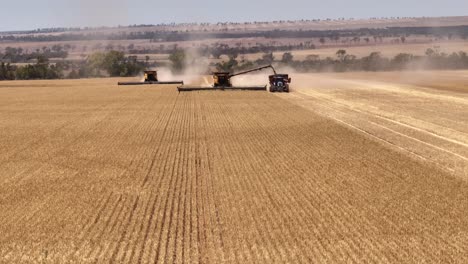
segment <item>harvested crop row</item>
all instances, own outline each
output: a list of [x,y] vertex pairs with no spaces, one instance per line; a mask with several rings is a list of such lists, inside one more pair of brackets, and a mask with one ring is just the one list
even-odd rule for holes
[[[0,132],[24,145],[36,134],[42,139],[15,154],[15,141],[1,141],[13,154],[0,158],[0,228],[0,260],[7,262],[37,261],[108,262],[238,263],[259,262],[377,262],[381,263],[437,261],[448,262],[467,261],[468,221],[464,216],[468,206],[465,196],[468,184],[438,169],[431,164],[418,161],[392,150],[368,137],[271,94],[262,92],[199,92],[178,94],[173,87],[117,87],[95,79],[82,87],[65,82],[52,82],[50,87],[30,89],[30,93],[16,93],[16,89],[4,89],[0,92],[20,101],[28,99],[29,111],[19,111],[23,106],[9,106],[0,118],[16,125],[16,129]],[[33,112],[38,108],[42,109],[41,124],[51,124],[51,129],[45,129],[35,121]],[[17,119],[27,118],[33,123],[21,125]],[[65,102],[63,107],[57,108],[58,102]],[[73,98],[67,91],[73,87]],[[19,132],[27,126],[28,133]],[[72,114],[59,115],[63,110]]]
[[[364,81],[353,75],[297,76],[303,82],[307,80],[316,84],[309,87],[301,85],[297,88],[298,93],[291,94],[284,97],[299,105],[339,122],[351,128],[366,134],[386,144],[411,156],[432,162],[454,175],[466,179],[468,166],[468,135],[466,131],[468,127],[466,122],[468,99],[466,95],[466,89],[461,86],[459,90],[453,91],[449,88],[463,81],[462,72],[455,72],[459,77],[453,76],[452,82],[447,82],[444,87],[430,88],[435,77],[449,73],[435,73],[430,78],[423,73],[414,73],[413,77],[408,76],[402,80],[413,82],[413,85],[398,85],[388,80],[391,76],[398,81],[404,73],[388,73],[374,76],[369,74],[369,78],[375,78],[375,81]],[[426,78],[418,79],[418,75],[422,75]]]

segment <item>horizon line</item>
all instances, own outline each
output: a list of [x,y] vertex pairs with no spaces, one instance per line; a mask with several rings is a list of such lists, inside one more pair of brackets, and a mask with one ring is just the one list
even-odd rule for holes
[[372,20],[391,20],[414,19],[430,19],[453,18],[467,18],[468,15],[455,15],[453,16],[393,16],[371,17],[351,17],[347,18],[343,17],[316,18],[288,20],[281,20],[237,21],[200,22],[162,22],[154,24],[138,23],[133,23],[125,25],[115,25],[83,26],[65,26],[43,27],[32,29],[22,29],[0,30],[0,34],[11,33],[26,33],[28,32],[41,33],[37,31],[46,30],[62,29],[65,30],[84,30],[107,29],[141,27],[174,27],[186,25],[208,25],[231,24],[262,24],[266,23],[271,24],[276,24],[282,22],[315,22],[338,21]]

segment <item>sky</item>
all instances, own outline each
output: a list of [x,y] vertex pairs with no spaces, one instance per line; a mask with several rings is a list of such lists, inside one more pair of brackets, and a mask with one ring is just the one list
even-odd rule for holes
[[468,0],[346,0],[272,0],[268,1],[248,0],[198,0],[186,1],[170,0],[162,1],[156,0],[35,0],[1,0],[0,11],[2,19],[0,23],[0,31],[21,30],[27,30],[40,28],[57,27],[111,26],[137,24],[152,24],[176,22],[234,22],[311,19],[340,18],[402,17],[441,16],[461,16],[468,15]]

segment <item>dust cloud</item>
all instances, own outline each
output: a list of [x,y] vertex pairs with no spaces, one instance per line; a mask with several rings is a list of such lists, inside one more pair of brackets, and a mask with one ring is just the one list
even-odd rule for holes
[[166,67],[162,67],[160,68],[154,68],[151,70],[157,70],[158,74],[158,79],[161,81],[183,81],[185,85],[186,84],[199,85],[207,85],[207,86],[212,84],[211,78],[208,78],[208,76],[196,74],[196,73],[192,72],[198,69],[192,69],[189,71],[178,74],[173,73],[172,70]]
[[[183,50],[185,51],[184,69],[182,73],[174,73],[171,69],[166,67],[160,67],[150,69],[158,71],[158,79],[162,81],[184,81],[184,84],[201,85],[205,86],[209,86],[213,84],[213,81],[211,75],[209,58],[202,56],[197,48]],[[141,79],[143,79],[143,73],[140,73]]]
[[233,86],[260,86],[267,85],[269,81],[267,77],[273,73],[269,73],[265,72],[266,73],[259,73],[242,75],[236,76],[231,79]]
[[[250,73],[245,75],[241,75],[233,77],[231,81],[234,86],[260,86],[269,84],[269,75],[275,74],[272,70],[267,68],[261,71],[254,73]],[[294,78],[294,75],[298,73],[290,67],[283,66],[279,67],[273,65],[275,69],[278,74],[289,74],[290,77]],[[293,84],[290,85],[293,87]]]

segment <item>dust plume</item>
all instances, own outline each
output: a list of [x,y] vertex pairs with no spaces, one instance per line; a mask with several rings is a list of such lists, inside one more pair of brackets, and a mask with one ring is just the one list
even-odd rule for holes
[[195,48],[190,48],[185,50],[184,70],[182,75],[185,79],[188,84],[211,85],[212,83],[211,77],[207,79],[206,75],[211,74],[210,67],[210,62],[208,58],[201,55],[199,49]]
[[[158,79],[162,81],[184,81],[184,84],[201,85],[205,85],[207,86],[212,85],[213,81],[210,75],[211,73],[209,68],[210,64],[209,59],[205,57],[201,56],[199,50],[195,48],[192,48],[184,50],[185,58],[183,64],[183,70],[181,73],[177,73],[173,72],[170,68],[165,67],[161,67],[150,69],[158,71]],[[143,76],[142,72],[140,76],[143,80]]]
[[[269,76],[275,73],[270,69],[265,69],[261,71],[254,73],[248,73],[250,74],[236,76],[231,79],[233,86],[260,86],[269,84]],[[273,66],[278,74],[289,74],[290,77],[295,75],[296,71],[293,68],[284,66],[280,67]],[[290,86],[293,87],[293,85]]]
[[264,73],[259,73],[242,75],[236,76],[231,79],[232,84],[235,86],[258,86],[267,85],[269,82],[268,76],[273,74],[269,72],[268,73],[266,69]]
[[[185,85],[186,84],[200,84],[198,85],[204,84],[204,82],[202,76],[192,73],[186,73],[184,72],[180,74],[176,74],[170,69],[166,67],[161,67],[163,68],[154,68],[151,70],[156,70],[158,74],[158,79],[161,81],[183,81]],[[142,80],[144,79],[142,76]],[[210,84],[205,84],[208,85]]]

